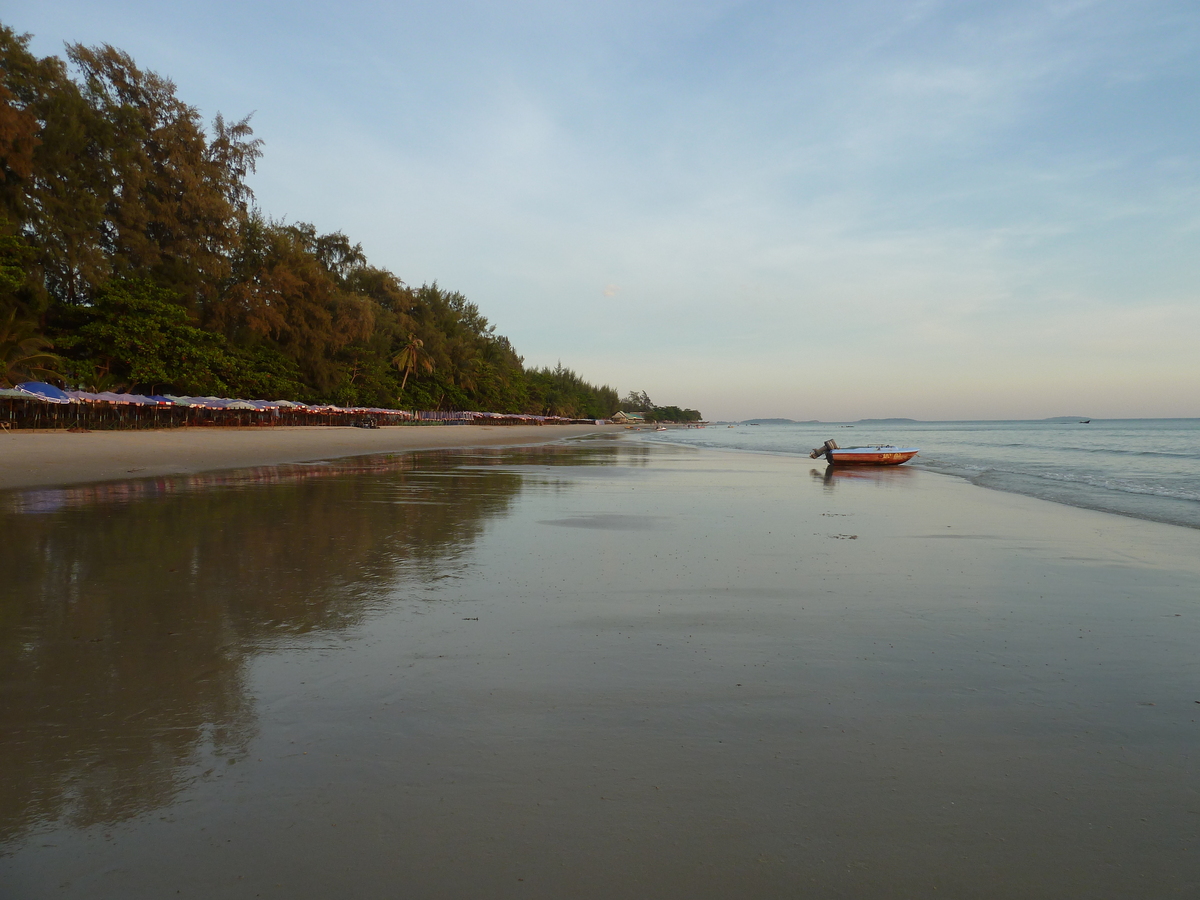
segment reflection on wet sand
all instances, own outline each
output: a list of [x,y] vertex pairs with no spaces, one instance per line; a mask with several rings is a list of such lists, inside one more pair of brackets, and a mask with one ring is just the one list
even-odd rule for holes
[[915,475],[915,470],[900,466],[878,467],[842,467],[831,465],[823,469],[811,468],[810,473],[813,480],[821,482],[828,490],[834,489],[839,481],[852,481],[862,483],[871,483],[881,486],[887,486],[904,483]]
[[[0,843],[39,823],[57,822],[78,827],[118,821],[169,802],[182,786],[180,770],[207,755],[231,765],[243,755],[256,723],[244,676],[249,655],[294,636],[353,624],[405,580],[435,578],[469,548],[489,520],[503,515],[522,486],[522,475],[503,467],[511,462],[549,466],[579,463],[579,448],[544,446],[528,450],[448,451],[342,460],[321,465],[282,466],[206,475],[22,492],[4,498],[0,552],[0,683],[5,691],[0,713]],[[612,463],[617,448],[590,444],[586,464]]]
[[119,900],[167,897],[574,897],[988,896],[1017,898],[1183,896],[1197,883],[1194,749],[1199,725],[1191,671],[1200,634],[1200,534],[987,491],[921,471],[815,475],[792,459],[599,441],[529,452],[464,452],[253,471],[219,481],[139,482],[119,489],[3,497],[0,597],[0,894]]

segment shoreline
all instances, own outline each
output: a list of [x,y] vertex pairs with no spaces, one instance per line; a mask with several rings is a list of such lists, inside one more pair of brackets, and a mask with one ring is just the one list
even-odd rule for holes
[[[63,487],[134,479],[185,475],[390,453],[546,444],[592,434],[632,434],[624,425],[453,425],[425,426],[405,425],[366,429],[349,426],[198,427],[120,431],[19,430],[0,433],[0,491]],[[1139,511],[1110,508],[1083,498],[1054,497],[983,482],[964,474],[916,464],[895,469],[942,476],[999,494],[1024,497],[1062,507],[1087,510],[1126,519],[1194,530],[1198,527],[1186,521],[1149,515]],[[643,439],[642,443],[791,459],[800,457],[776,450],[730,447],[697,447],[689,443]]]
[[565,425],[529,426],[440,425],[436,426],[391,426],[374,429],[334,426],[281,426],[269,428],[181,428],[143,431],[43,432],[16,431],[0,434],[0,491],[53,487],[136,478],[179,475],[394,452],[541,444],[584,435],[625,432],[622,425]]
[[[985,449],[971,458],[963,458],[962,433],[921,433],[904,436],[910,447],[949,436],[948,444],[914,460],[898,468],[918,470],[959,480],[988,490],[1117,516],[1200,531],[1200,483],[1183,466],[1176,447],[1167,446],[1163,455],[1174,459],[1164,467],[1130,471],[1127,462],[1129,436],[1119,434],[1114,446],[1101,440],[1089,446],[1060,448],[1050,444],[1032,445],[1033,452],[1041,456],[1033,466],[1007,456],[1009,444]],[[663,443],[792,458],[807,456],[807,451],[796,451],[796,446],[782,447],[778,439],[763,442],[761,446],[721,442],[724,432],[718,431],[715,439],[704,444],[678,436],[646,436],[648,443]],[[1079,458],[1081,452],[1103,449],[1106,457],[1100,462]],[[1180,433],[1167,436],[1178,442]]]

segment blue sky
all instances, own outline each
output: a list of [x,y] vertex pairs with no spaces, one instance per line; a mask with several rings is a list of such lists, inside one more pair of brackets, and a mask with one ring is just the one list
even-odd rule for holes
[[925,2],[293,3],[9,2],[2,21],[34,36],[35,52],[61,54],[63,42],[112,43],[178,83],[180,96],[210,117],[253,115],[266,152],[252,184],[266,213],[345,232],[408,283],[436,282],[470,296],[532,364],[566,363],[588,378],[725,418],[769,415],[832,420],[876,416],[947,418],[1200,416],[1200,5],[1192,2]]

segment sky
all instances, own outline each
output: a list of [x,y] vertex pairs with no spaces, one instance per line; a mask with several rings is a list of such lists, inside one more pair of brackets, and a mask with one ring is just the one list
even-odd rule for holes
[[915,0],[612,2],[209,2],[184,4],[106,0],[7,0],[0,21],[33,37],[38,55],[62,55],[64,42],[110,43],[171,80],[205,118],[252,116],[265,153],[250,184],[264,213],[346,234],[410,285],[433,282],[468,295],[532,365],[567,365],[589,380],[724,419],[771,416],[832,421],[898,416],[926,419],[1200,416],[1200,5],[1193,0],[993,2]]

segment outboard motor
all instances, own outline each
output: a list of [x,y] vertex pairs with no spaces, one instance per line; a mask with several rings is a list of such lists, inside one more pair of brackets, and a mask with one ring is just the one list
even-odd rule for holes
[[821,448],[814,448],[810,454],[810,458],[816,459],[824,455],[829,463],[833,463],[833,459],[832,450],[840,449],[835,441],[828,439]]

